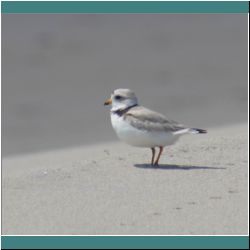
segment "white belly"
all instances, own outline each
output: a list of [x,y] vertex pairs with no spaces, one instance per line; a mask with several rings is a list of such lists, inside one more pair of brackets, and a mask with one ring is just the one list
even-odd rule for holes
[[140,130],[132,126],[121,117],[115,114],[111,114],[111,122],[114,129],[119,139],[123,141],[128,144],[139,147],[153,147],[170,145],[176,142],[176,141],[179,137],[179,135],[173,135],[175,134],[165,132]]

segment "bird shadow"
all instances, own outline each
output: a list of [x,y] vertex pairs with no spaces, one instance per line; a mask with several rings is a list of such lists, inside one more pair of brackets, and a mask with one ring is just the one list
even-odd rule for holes
[[161,164],[157,166],[156,166],[149,164],[135,164],[134,166],[137,168],[144,169],[167,170],[223,170],[227,168],[223,167],[217,167],[203,166],[185,165],[166,164]]

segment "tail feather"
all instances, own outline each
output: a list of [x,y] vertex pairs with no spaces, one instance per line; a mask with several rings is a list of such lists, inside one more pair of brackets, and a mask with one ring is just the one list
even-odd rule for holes
[[190,129],[192,133],[196,133],[203,134],[207,133],[207,130],[196,128],[192,128]]

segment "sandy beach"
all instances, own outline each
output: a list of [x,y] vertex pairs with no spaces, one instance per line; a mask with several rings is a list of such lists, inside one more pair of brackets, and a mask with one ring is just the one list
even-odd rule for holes
[[247,123],[233,126],[213,128],[205,135],[192,135],[181,138],[179,142],[172,147],[166,148],[159,167],[155,168],[149,165],[150,157],[150,150],[136,148],[117,142],[97,144],[89,146],[4,158],[2,166],[2,229],[4,235],[20,234],[39,235],[143,235],[236,235],[248,233],[248,201],[247,188],[248,184],[247,143]]
[[[248,233],[248,144],[247,137],[248,103],[248,14],[242,14],[99,14],[2,14],[2,193],[2,234],[7,235],[198,235],[236,235]],[[208,130],[208,134],[186,136],[173,146],[165,149],[158,168],[149,166],[151,155],[150,149],[133,148],[118,141],[110,123],[109,108],[102,104],[116,88],[130,88],[135,92],[141,105],[164,114],[168,118],[189,126]]]

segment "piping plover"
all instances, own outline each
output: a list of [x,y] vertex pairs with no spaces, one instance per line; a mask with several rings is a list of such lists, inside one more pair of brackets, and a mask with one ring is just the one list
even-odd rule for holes
[[[111,112],[111,123],[119,139],[130,145],[141,147],[151,148],[152,154],[151,165],[157,166],[161,155],[165,146],[174,144],[178,139],[181,136],[185,134],[203,134],[207,132],[205,129],[191,128],[168,119],[163,115],[139,105],[136,95],[130,89],[116,89],[111,95],[109,99],[105,101],[104,105],[112,105]],[[155,150],[156,146],[160,149],[156,160],[154,160],[155,156]]]

